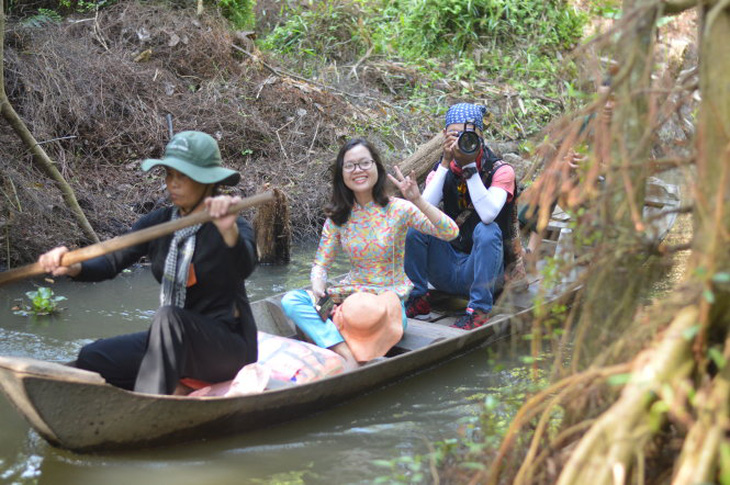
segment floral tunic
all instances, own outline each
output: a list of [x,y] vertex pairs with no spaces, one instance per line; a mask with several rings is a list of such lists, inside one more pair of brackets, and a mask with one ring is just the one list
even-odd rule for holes
[[383,208],[373,201],[363,206],[355,203],[348,221],[342,226],[337,226],[329,217],[325,222],[314,262],[313,273],[326,278],[326,271],[335,259],[340,248],[347,254],[351,268],[346,278],[342,280],[338,286],[330,287],[328,291],[331,295],[344,296],[356,291],[368,291],[376,294],[388,289],[394,290],[402,299],[407,296],[413,285],[406,275],[403,267],[406,235],[409,228],[447,241],[458,237],[458,227],[452,219],[442,213],[437,225],[432,224],[423,212],[412,203],[404,199],[392,198],[387,206]]

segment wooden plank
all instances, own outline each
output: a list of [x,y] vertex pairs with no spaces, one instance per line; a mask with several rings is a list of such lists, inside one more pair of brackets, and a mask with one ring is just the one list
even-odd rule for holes
[[271,298],[267,298],[256,305],[251,305],[252,311],[258,330],[268,333],[291,338],[297,336],[297,331],[293,323],[285,315],[277,300]]
[[409,319],[407,328],[402,339],[395,347],[402,351],[407,351],[419,349],[427,346],[435,341],[462,335],[466,331],[441,324],[412,319]]

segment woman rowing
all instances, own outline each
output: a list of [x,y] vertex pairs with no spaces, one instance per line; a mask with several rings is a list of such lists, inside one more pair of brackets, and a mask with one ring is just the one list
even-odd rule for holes
[[236,185],[241,177],[238,172],[222,167],[220,151],[215,139],[203,132],[187,131],[175,135],[168,144],[163,159],[149,159],[142,162],[142,169],[147,171],[157,166],[164,166],[166,188],[173,206],[162,208],[140,218],[131,229],[139,230],[190,214],[207,210],[213,221],[179,230],[173,234],[84,262],[66,266],[61,266],[62,256],[70,250],[63,245],[43,254],[38,261],[45,271],[55,276],[66,275],[78,281],[99,281],[112,278],[145,256],[149,259],[154,277],[161,283],[160,306],[148,331],[99,340],[82,348],[76,363],[77,367],[98,373],[113,385],[138,392],[154,394],[182,394],[187,390],[178,383],[182,377],[212,382],[231,380],[242,366],[257,360],[257,332],[243,281],[252,273],[257,263],[255,240],[252,228],[242,217],[227,214],[229,208],[241,198],[218,194],[218,185]]
[[[404,273],[403,260],[405,237],[409,228],[450,241],[458,236],[458,227],[448,216],[422,198],[414,176],[403,176],[397,167],[396,176],[387,175],[407,200],[390,197],[386,192],[386,172],[378,153],[370,143],[363,139],[353,139],[341,147],[333,167],[333,185],[330,203],[325,208],[326,219],[311,272],[311,296],[307,291],[297,290],[287,293],[282,300],[284,311],[307,336],[319,346],[329,348],[344,357],[352,365],[384,355],[400,338],[407,321],[401,305],[413,286]],[[343,324],[353,320],[356,312],[349,316],[342,312],[348,308],[376,308],[380,305],[381,315],[367,315],[372,326],[368,343],[367,329],[348,341],[348,335],[354,335],[353,329]],[[327,288],[328,271],[341,248],[349,258],[351,268],[345,280],[339,285]],[[315,302],[327,293],[338,302],[352,294],[334,314],[334,319],[328,318],[322,319],[315,308]],[[395,329],[388,323],[393,321],[392,293],[397,294],[396,303],[399,328]],[[362,293],[381,295],[388,293],[379,300],[363,296]]]

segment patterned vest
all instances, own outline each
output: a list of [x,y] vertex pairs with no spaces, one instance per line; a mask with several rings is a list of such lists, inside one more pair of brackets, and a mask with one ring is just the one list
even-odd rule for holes
[[[460,230],[459,237],[451,242],[452,246],[457,250],[467,253],[471,252],[473,244],[473,233],[476,226],[481,220],[472,203],[467,189],[466,182],[458,175],[449,170],[444,181],[443,196],[443,211],[456,222]],[[494,221],[500,228],[502,233],[504,257],[504,266],[507,270],[508,277],[515,265],[522,267],[521,257],[522,249],[519,229],[517,199],[519,191],[515,180],[512,200],[506,202]],[[483,145],[480,175],[486,188],[490,187],[495,173],[502,167],[508,164],[491,151],[487,146]]]

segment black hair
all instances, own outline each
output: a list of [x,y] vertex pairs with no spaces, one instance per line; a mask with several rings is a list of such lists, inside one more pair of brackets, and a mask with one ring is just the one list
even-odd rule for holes
[[378,179],[372,190],[373,198],[376,203],[382,207],[386,207],[390,200],[386,188],[387,175],[379,153],[366,139],[356,138],[348,141],[341,148],[334,163],[331,168],[333,179],[332,195],[330,201],[324,208],[324,213],[337,225],[342,227],[348,220],[355,200],[353,191],[345,185],[343,174],[343,166],[345,154],[354,147],[361,145],[368,149],[377,169]]

